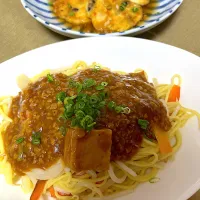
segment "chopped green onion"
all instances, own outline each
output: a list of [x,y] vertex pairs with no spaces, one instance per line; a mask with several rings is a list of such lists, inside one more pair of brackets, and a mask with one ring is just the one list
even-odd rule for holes
[[33,132],[32,135],[32,144],[37,145],[41,143],[41,132]]
[[138,123],[142,129],[146,130],[149,124],[150,123],[146,120],[140,119],[138,119]]
[[120,8],[121,12],[122,10],[123,12],[128,4],[127,2],[122,2],[119,8]]
[[111,110],[115,108],[116,107],[116,103],[114,101],[110,101],[108,104],[108,108]]
[[77,101],[79,102],[76,102],[75,107],[76,110],[81,109],[82,110],[85,106],[85,102],[81,101]]
[[133,7],[132,11],[134,12],[138,12],[139,8],[135,7]]
[[94,72],[100,71],[99,70],[102,68],[99,66],[94,66],[94,70],[93,68]]
[[127,114],[129,114],[131,111],[129,107],[124,107],[122,113]]
[[91,87],[95,85],[96,85],[96,81],[95,80],[90,78],[91,79],[88,79],[84,80],[83,84],[83,88],[86,89]]
[[103,86],[107,86],[108,84],[108,82],[101,82],[101,84],[99,85]]
[[65,107],[65,112],[68,113],[72,113],[74,110],[74,108],[72,104],[66,104]]
[[156,177],[152,178],[148,181],[151,183],[156,183],[160,181],[160,178]]
[[98,96],[94,94],[95,95],[90,96],[90,102],[91,104],[95,104],[99,101],[99,97]]
[[21,138],[16,139],[16,143],[19,144],[23,142],[24,141],[24,137],[19,137]]
[[56,97],[57,101],[64,102],[64,100],[66,97],[66,93],[65,92],[61,92],[57,94]]
[[70,8],[71,10],[72,7],[68,2],[68,8]]
[[106,104],[106,102],[105,101],[101,101],[98,105],[97,107],[99,108],[99,109],[104,107]]
[[101,85],[97,85],[99,86],[96,86],[96,90],[104,90],[105,87]]
[[41,141],[40,139],[33,139],[32,142],[32,144],[37,145],[38,145],[42,142]]
[[123,109],[125,109],[121,106],[117,106],[114,108],[117,113],[119,113],[123,112]]
[[88,131],[92,130],[93,126],[97,123],[94,122],[92,117],[88,115],[87,115],[80,121],[80,125],[83,126],[81,127]]
[[81,83],[77,82],[76,84],[77,92],[80,93],[83,87],[83,85]]
[[85,113],[83,111],[79,110],[75,113],[76,118],[79,119],[83,119],[85,117]]
[[69,16],[74,16],[75,14],[75,12],[71,11],[69,12]]
[[108,98],[108,92],[99,92],[99,94],[98,95],[100,100],[105,100],[103,99]]
[[49,83],[50,81],[50,83],[54,81],[53,75],[51,74],[47,74],[47,79]]
[[60,129],[59,130],[64,137],[66,134],[66,127],[62,126],[58,128]]

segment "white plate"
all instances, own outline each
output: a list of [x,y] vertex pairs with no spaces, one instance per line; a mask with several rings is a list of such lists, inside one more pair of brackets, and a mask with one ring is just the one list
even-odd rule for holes
[[175,12],[181,4],[182,4],[183,0],[151,0],[151,2],[147,7],[147,11],[145,15],[149,16],[148,18],[141,23],[140,23],[135,27],[129,30],[121,32],[118,32],[106,34],[86,33],[82,31],[77,31],[71,30],[71,27],[65,25],[65,23],[61,20],[56,17],[52,11],[52,4],[49,2],[53,2],[53,0],[21,0],[22,5],[31,16],[38,21],[48,28],[60,34],[70,37],[74,38],[75,37],[98,36],[113,35],[113,36],[124,35],[136,35],[144,32],[147,31],[163,22],[165,20]]
[[[143,68],[148,72],[149,78],[156,77],[162,82],[168,83],[172,75],[178,73],[182,76],[183,82],[181,92],[181,100],[182,104],[189,107],[200,111],[200,80],[199,76],[200,72],[200,59],[196,56],[192,54],[174,47],[146,40],[122,37],[106,37],[102,38],[92,38],[78,39],[62,42],[37,49],[17,57],[5,62],[0,65],[0,95],[15,94],[18,90],[15,80],[17,75],[24,73],[30,76],[34,75],[45,69],[49,68],[53,69],[71,65],[75,60],[83,60],[89,63],[96,61],[115,70],[122,70],[130,72],[137,68]],[[192,119],[181,131],[183,136],[183,144],[180,150],[177,154],[174,161],[167,163],[164,169],[159,172],[160,182],[153,184],[148,183],[139,185],[133,193],[123,197],[119,200],[130,200],[134,199],[141,200],[185,200],[188,198],[200,188],[200,133],[198,128],[196,119]],[[11,200],[15,199],[19,200],[28,199],[18,188],[6,185],[2,176],[0,176],[0,200]]]

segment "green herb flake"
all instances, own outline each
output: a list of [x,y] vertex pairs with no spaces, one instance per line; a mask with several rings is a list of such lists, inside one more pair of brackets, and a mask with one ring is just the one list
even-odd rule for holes
[[77,93],[80,93],[83,87],[83,85],[82,84],[78,82],[76,86],[77,90]]
[[94,66],[94,67],[93,71],[96,72],[97,72],[102,68],[99,66]]
[[54,82],[54,78],[52,74],[47,74],[47,79],[49,83],[50,83]]
[[127,114],[129,114],[131,111],[129,107],[124,107],[122,113]]
[[24,141],[24,137],[19,137],[21,138],[16,139],[16,144],[19,144],[23,142]]
[[137,7],[133,7],[132,10],[134,12],[138,12],[139,10],[139,8]]
[[106,86],[108,85],[108,82],[101,82],[101,84],[100,85],[105,87]]
[[88,78],[90,79],[85,79],[83,83],[83,88],[86,89],[87,89],[95,85],[96,85],[96,81],[94,79]]
[[119,11],[124,11],[126,7],[128,4],[127,2],[122,2],[119,8],[121,10]]
[[72,7],[69,3],[67,4],[69,9],[72,9]]
[[146,130],[149,124],[150,123],[146,120],[140,119],[138,119],[138,123],[142,129]]
[[32,144],[37,145],[39,145],[41,142],[41,132],[33,132],[32,135]]
[[114,101],[110,101],[108,104],[108,108],[111,110],[112,110],[116,107],[116,103]]
[[121,106],[117,106],[114,108],[117,113],[122,113],[123,111],[123,107]]
[[75,15],[75,12],[71,11],[69,12],[69,16],[71,16],[71,17]]
[[66,93],[65,92],[61,92],[56,95],[56,99],[59,103],[60,100],[60,102],[64,102],[64,101],[66,97]]
[[99,97],[96,95],[94,94],[90,96],[90,104],[95,104],[99,102]]

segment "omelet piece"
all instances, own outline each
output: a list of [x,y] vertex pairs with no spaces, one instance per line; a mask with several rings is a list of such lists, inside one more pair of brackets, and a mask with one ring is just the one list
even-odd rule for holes
[[150,3],[150,0],[131,0],[132,2],[138,4],[142,6],[146,5]]
[[56,15],[62,19],[64,19],[68,22],[75,25],[81,25],[86,24],[91,22],[91,20],[88,16],[88,11],[87,13],[88,5],[88,0],[55,0],[54,4],[53,5],[53,10]]
[[118,0],[96,0],[96,2],[90,14],[91,20],[92,18],[92,23],[96,30],[100,32],[119,32],[127,30],[135,26],[143,17],[143,13],[142,8],[141,6],[130,1]]

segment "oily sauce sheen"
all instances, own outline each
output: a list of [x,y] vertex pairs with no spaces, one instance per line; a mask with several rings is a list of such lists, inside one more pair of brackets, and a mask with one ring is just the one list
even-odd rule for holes
[[[68,96],[76,95],[76,89],[69,87],[69,80],[82,82],[86,79],[91,78],[97,82],[97,85],[104,81],[108,83],[105,89],[108,95],[107,101],[114,101],[119,105],[123,105],[129,107],[131,111],[128,115],[109,110],[106,106],[102,111],[94,128],[99,129],[107,128],[112,130],[111,160],[126,160],[131,158],[137,151],[140,148],[144,132],[138,124],[138,119],[145,119],[152,123],[156,124],[166,131],[170,129],[171,125],[164,107],[162,103],[158,100],[154,86],[147,81],[143,72],[123,75],[103,70],[95,71],[91,68],[77,73],[73,76],[69,77],[61,73],[54,75],[54,82],[49,83],[46,77],[42,78],[36,82],[30,84],[24,91],[19,93],[18,96],[14,97],[9,112],[9,116],[13,121],[7,128],[3,135],[5,149],[8,159],[16,173],[21,174],[34,168],[40,168],[44,169],[49,167],[56,162],[59,158],[63,158],[64,144],[64,136],[59,129],[62,126],[70,127],[70,123],[59,119],[59,117],[63,112],[64,108],[61,102],[57,102],[56,96],[60,91],[65,91]],[[41,143],[37,145],[32,143],[32,136],[34,132],[41,132]],[[84,93],[93,94],[97,92],[94,87]],[[23,143],[17,144],[16,141],[20,137],[24,138]]]

